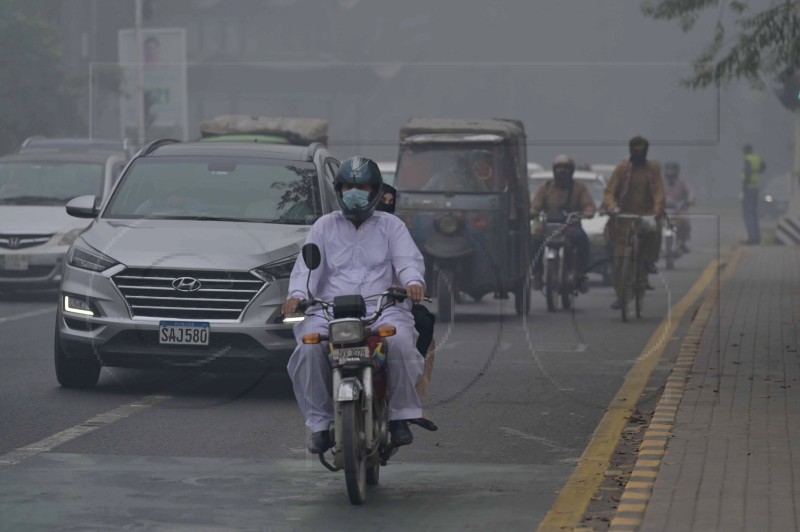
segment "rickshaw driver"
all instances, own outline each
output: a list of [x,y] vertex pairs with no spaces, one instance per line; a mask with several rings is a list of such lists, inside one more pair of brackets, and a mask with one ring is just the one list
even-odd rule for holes
[[[328,302],[338,295],[359,293],[366,297],[384,292],[397,278],[405,287],[412,303],[419,303],[424,296],[424,260],[403,222],[391,214],[375,211],[381,196],[382,179],[377,164],[370,159],[354,157],[343,162],[337,172],[334,185],[342,210],[322,216],[313,225],[306,241],[319,246],[323,259],[322,265],[308,276],[309,271],[301,259],[296,262],[290,278],[289,295],[282,308],[284,316],[294,313],[301,298],[307,298],[306,285],[308,279],[312,295]],[[423,373],[424,360],[416,348],[416,334],[409,301],[387,309],[374,326],[386,323],[396,327],[397,335],[385,339],[390,354],[387,358],[389,405],[389,428],[393,447],[411,444],[414,438],[407,421],[422,418],[421,402],[415,388]],[[314,454],[322,453],[332,446],[329,428],[334,419],[331,386],[331,370],[323,344],[302,344],[302,335],[311,332],[327,333],[327,322],[323,317],[311,315],[293,329],[299,344],[289,361],[288,368],[296,398],[311,432],[307,445],[309,451]],[[369,313],[374,310],[375,303],[374,299],[367,302]]]

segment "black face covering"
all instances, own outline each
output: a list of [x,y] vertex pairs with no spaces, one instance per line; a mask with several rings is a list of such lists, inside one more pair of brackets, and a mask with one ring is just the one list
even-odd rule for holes
[[[382,196],[376,207],[376,210],[394,214],[397,198],[397,192],[395,188],[383,183],[381,193]],[[389,194],[392,196],[392,200],[390,204],[384,203],[384,197]]]
[[560,168],[558,167],[554,169],[554,179],[555,185],[559,188],[565,189],[569,187],[572,181],[572,172],[567,168]]
[[635,166],[641,166],[645,165],[647,158],[647,147],[636,146],[631,148],[630,153],[630,159],[631,163]]

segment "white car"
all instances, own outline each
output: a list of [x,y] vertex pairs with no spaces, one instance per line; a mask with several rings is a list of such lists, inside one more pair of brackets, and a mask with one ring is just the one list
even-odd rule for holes
[[590,164],[590,170],[601,175],[607,184],[612,174],[617,165],[613,164],[606,164]]
[[533,174],[545,171],[544,167],[540,164],[535,162],[528,162],[527,165],[527,171],[529,176],[532,176]]
[[68,215],[65,210],[66,203],[74,197],[89,195],[97,197],[100,204],[125,166],[127,159],[125,152],[83,150],[74,146],[67,150],[51,149],[22,150],[17,154],[0,157],[0,292],[32,287],[49,288],[57,287],[61,279],[66,252],[75,239],[89,225],[89,221],[77,219]]
[[394,186],[394,182],[396,170],[396,162],[385,161],[381,161],[376,163],[377,164],[382,176],[383,182],[391,186]]
[[[582,226],[589,238],[591,246],[590,264],[595,265],[594,271],[601,274],[606,285],[611,283],[611,271],[608,251],[604,235],[604,230],[609,216],[597,214],[592,219],[582,220]],[[586,171],[575,171],[573,178],[584,184],[592,197],[598,210],[602,202],[606,181],[601,173]],[[530,174],[529,189],[532,200],[539,187],[549,180],[553,179],[552,171],[542,171]]]

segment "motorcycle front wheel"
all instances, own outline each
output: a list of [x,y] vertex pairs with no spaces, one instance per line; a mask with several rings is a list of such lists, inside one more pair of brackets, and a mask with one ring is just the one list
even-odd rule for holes
[[351,503],[355,505],[364,504],[366,497],[367,472],[366,461],[366,441],[363,424],[363,411],[360,400],[342,403],[342,449],[347,490]]
[[547,307],[548,311],[553,312],[557,310],[557,300],[559,289],[558,270],[558,266],[555,260],[551,259],[548,259],[545,281],[545,292]]

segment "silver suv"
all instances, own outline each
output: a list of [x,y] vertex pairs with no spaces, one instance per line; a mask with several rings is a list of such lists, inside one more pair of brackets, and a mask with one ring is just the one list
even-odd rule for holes
[[55,364],[58,381],[66,387],[91,387],[97,382],[101,366],[198,368],[206,370],[261,367],[285,363],[296,344],[290,325],[280,322],[280,306],[286,296],[289,274],[310,227],[319,216],[338,208],[332,182],[339,164],[319,142],[304,146],[221,143],[185,143],[163,140],[152,143],[133,158],[103,209],[96,209],[93,197],[76,198],[66,206],[69,214],[95,220],[70,248],[61,287],[55,334]]

